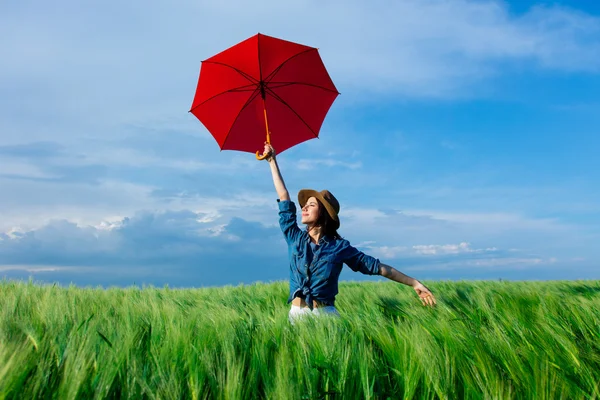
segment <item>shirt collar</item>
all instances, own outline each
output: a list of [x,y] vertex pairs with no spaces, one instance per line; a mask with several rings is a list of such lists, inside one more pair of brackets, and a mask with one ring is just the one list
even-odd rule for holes
[[[317,244],[319,245],[324,243],[328,243],[334,238],[328,234],[324,234],[326,235],[322,236]],[[306,236],[308,241],[309,241],[310,243],[311,239],[310,235],[307,234]]]

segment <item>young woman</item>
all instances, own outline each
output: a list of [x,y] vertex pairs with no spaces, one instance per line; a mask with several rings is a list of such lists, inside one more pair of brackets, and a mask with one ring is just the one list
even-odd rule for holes
[[292,303],[289,316],[292,325],[296,319],[306,314],[327,314],[339,316],[334,304],[338,289],[338,280],[344,263],[354,271],[369,275],[380,275],[395,281],[412,287],[425,305],[434,306],[436,301],[432,293],[418,281],[381,262],[377,259],[358,250],[336,232],[340,225],[338,216],[340,208],[337,200],[327,189],[319,192],[309,189],[299,191],[298,198],[302,213],[301,223],[306,225],[307,230],[302,230],[297,226],[296,206],[291,200],[277,163],[275,151],[271,145],[265,144],[263,155],[270,165],[274,184],[278,195],[280,225],[287,243],[290,260],[290,293],[287,304]]

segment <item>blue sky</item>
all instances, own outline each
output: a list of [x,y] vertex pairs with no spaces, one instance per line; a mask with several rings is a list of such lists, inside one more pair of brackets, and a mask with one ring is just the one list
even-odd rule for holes
[[[293,198],[300,188],[330,189],[341,202],[341,235],[366,252],[418,279],[600,279],[600,245],[600,136],[600,5],[586,1],[567,2],[434,0],[385,2],[303,1],[291,5],[269,0],[251,5],[244,1],[118,2],[112,0],[94,4],[60,0],[49,4],[27,1],[0,4],[0,197],[0,276],[84,285],[131,285],[208,286],[288,279],[287,250],[277,224],[276,196],[266,162],[257,162],[251,154],[222,150],[189,110],[197,83],[200,61],[258,32],[320,48],[320,53],[340,94],[326,119],[319,137],[284,152],[278,159]],[[360,280],[368,278],[345,268],[340,279]]]

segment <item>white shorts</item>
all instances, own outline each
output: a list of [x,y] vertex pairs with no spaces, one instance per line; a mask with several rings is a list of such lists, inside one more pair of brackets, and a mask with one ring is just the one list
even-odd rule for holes
[[296,321],[306,316],[316,316],[325,315],[337,317],[341,317],[340,316],[335,306],[316,307],[312,310],[308,307],[303,307],[292,305],[288,315],[290,323],[293,325],[295,321]]

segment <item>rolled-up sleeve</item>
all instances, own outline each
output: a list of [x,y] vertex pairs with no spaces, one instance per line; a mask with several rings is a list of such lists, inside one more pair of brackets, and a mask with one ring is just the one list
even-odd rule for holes
[[277,201],[279,206],[279,221],[281,229],[288,244],[292,243],[296,241],[301,232],[297,224],[296,207],[294,202],[289,200],[284,200],[282,201],[278,199]]
[[354,272],[360,272],[366,275],[378,275],[380,272],[380,260],[369,255],[368,255],[352,246],[348,245],[343,252],[343,262],[347,264]]

